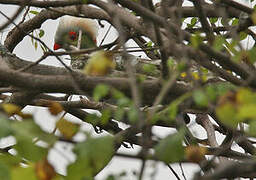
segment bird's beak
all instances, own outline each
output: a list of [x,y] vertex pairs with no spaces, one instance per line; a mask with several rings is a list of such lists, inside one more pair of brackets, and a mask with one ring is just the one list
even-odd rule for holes
[[59,44],[55,43],[54,42],[54,46],[53,49],[56,50],[60,49],[61,47]]

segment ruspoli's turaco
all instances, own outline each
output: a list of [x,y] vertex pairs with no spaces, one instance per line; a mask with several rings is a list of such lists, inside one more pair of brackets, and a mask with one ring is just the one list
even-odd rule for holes
[[[98,25],[96,21],[91,19],[75,17],[66,15],[66,16],[61,17],[55,35],[53,50],[63,49],[67,51],[83,49],[92,48],[97,47],[97,40],[96,40],[98,33]],[[81,60],[81,56],[75,55],[71,55],[71,65],[73,69],[82,69],[84,65],[84,62],[80,61]]]

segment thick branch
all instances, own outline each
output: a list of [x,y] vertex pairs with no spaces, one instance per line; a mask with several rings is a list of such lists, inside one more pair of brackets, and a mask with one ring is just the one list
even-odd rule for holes
[[[221,17],[219,13],[220,9],[216,8],[214,5],[206,4],[204,6],[203,4],[203,9],[205,12],[207,17]],[[181,11],[181,15],[183,18],[192,17],[197,17],[198,15],[198,11],[196,11],[194,7],[182,7],[180,11]],[[238,18],[240,14],[241,11],[238,10],[227,6],[226,9],[227,14],[229,18],[235,17]],[[163,14],[163,11],[160,6],[157,6],[156,9],[156,13],[162,16],[163,16],[171,17],[171,12],[172,12],[170,7],[165,7],[167,11],[166,10],[167,14]]]
[[56,7],[61,7],[75,5],[79,5],[84,4],[84,2],[80,0],[62,0],[48,1],[44,1],[32,0],[28,2],[27,2],[23,0],[7,0],[9,1],[4,0],[0,0],[0,3],[3,4],[9,4],[18,5],[23,4],[29,6],[39,7],[43,8]]
[[247,178],[254,178],[256,175],[255,169],[256,167],[256,162],[254,161],[248,161],[246,162],[241,163],[239,162],[232,162],[227,165],[227,164],[221,166],[214,171],[214,173],[205,174],[204,176],[200,177],[196,177],[197,180],[206,180],[213,179],[232,178],[242,177]]
[[[0,67],[0,82],[6,83],[14,86],[31,90],[31,89],[36,90],[40,92],[57,93],[76,94],[81,94],[77,92],[76,93],[76,89],[73,85],[73,79],[68,74],[64,75],[42,75],[27,73],[23,73],[19,72],[6,68]],[[130,86],[130,82],[128,78],[120,78],[98,77],[87,77],[81,73],[72,73],[80,89],[85,92],[82,94],[86,95],[87,93],[91,94],[96,86],[99,84],[105,84],[115,88],[121,91],[127,95],[127,96],[131,97]],[[143,102],[147,104],[151,104],[161,89],[161,85],[160,81],[154,80],[146,80],[140,84],[143,92],[147,92],[143,94]],[[168,95],[165,100],[168,102],[189,91],[189,87],[178,83],[175,83],[169,91]],[[0,62],[3,61],[2,57],[0,55]],[[52,71],[54,68],[52,66]]]
[[81,13],[83,13],[85,17],[94,18],[107,19],[109,18],[105,12],[99,9],[98,9],[84,5],[80,10],[79,12],[75,5],[74,6],[63,8],[54,8],[50,10],[43,10],[33,18],[20,25],[18,26],[20,27],[16,27],[11,31],[10,31],[4,43],[4,44],[11,53],[18,43],[22,41],[25,36],[34,30],[40,28],[41,26],[46,20],[51,19],[56,19],[66,13],[71,14],[78,15]]

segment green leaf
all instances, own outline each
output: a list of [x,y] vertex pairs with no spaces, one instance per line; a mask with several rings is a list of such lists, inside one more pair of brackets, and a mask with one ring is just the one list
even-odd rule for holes
[[176,63],[173,58],[170,57],[167,61],[167,63],[168,67],[173,68],[175,67]]
[[77,156],[77,157],[76,161],[72,164],[68,166],[67,173],[67,180],[80,179],[86,178],[91,179],[107,165],[112,158],[112,157],[114,153],[114,138],[109,136],[104,136],[106,137],[94,138],[90,138],[88,139],[84,142],[80,143],[75,146],[74,151]]
[[160,141],[156,147],[154,148],[155,150],[156,157],[160,160],[166,163],[172,163],[177,162],[183,159],[184,157],[184,148],[182,144],[182,143],[184,136],[184,132],[182,131],[179,132],[168,136]]
[[242,122],[250,119],[251,120],[256,120],[256,104],[247,104],[239,106],[238,111],[237,118],[238,118],[240,122]]
[[40,29],[39,34],[39,38],[42,38],[43,37],[45,33],[44,30]]
[[128,114],[129,121],[132,123],[136,123],[138,119],[138,111],[137,110],[134,106],[130,106],[130,108]]
[[193,25],[195,25],[197,21],[197,19],[198,18],[194,17],[192,18],[190,23]]
[[93,93],[93,97],[95,101],[99,101],[99,100],[107,95],[109,91],[109,87],[105,85],[101,84],[100,84],[96,86]]
[[120,108],[120,106],[123,107],[127,107],[131,105],[131,100],[127,97],[121,92],[115,89],[111,92],[113,96],[117,101],[117,103]]
[[1,162],[10,167],[17,166],[22,162],[22,159],[20,157],[11,155],[8,153],[1,153],[0,156],[0,162]]
[[249,57],[249,61],[252,63],[255,63],[256,61],[256,47],[251,48],[248,52]]
[[232,22],[232,26],[237,25],[238,25],[239,21],[239,19],[235,18],[234,18]]
[[106,125],[109,121],[111,119],[111,115],[112,115],[110,110],[106,109],[102,111],[101,122],[102,125]]
[[130,106],[131,104],[132,103],[130,99],[126,97],[125,97],[118,99],[118,103],[117,101],[118,106],[125,107],[126,106]]
[[38,44],[36,40],[34,44],[35,50],[37,50],[38,46]]
[[219,83],[215,85],[216,89],[216,92],[218,96],[221,95],[222,95],[228,92],[228,91],[233,89],[234,91],[235,87],[235,86],[231,84],[223,83]]
[[122,120],[125,114],[124,108],[120,107],[118,107],[114,114],[114,119],[118,120],[118,121]]
[[52,135],[42,131],[40,127],[32,120],[26,120],[19,122],[17,121],[12,123],[11,126],[14,133],[13,133],[16,139],[17,143],[15,146],[15,148],[18,152],[19,155],[29,160],[33,161],[37,161],[41,159],[46,156],[47,152],[47,149],[38,146],[33,143],[33,140],[36,138],[45,142],[49,144],[49,145],[53,144],[56,140],[56,138]]
[[249,35],[248,34],[244,32],[240,32],[239,35],[241,41],[245,39],[247,39],[245,38]]
[[250,135],[255,137],[256,135],[256,121],[250,121],[249,126],[249,130],[248,131],[250,132],[248,132]]
[[113,91],[113,97],[116,99],[124,98],[125,96],[123,93],[115,89]]
[[192,17],[194,18],[191,18],[190,24],[188,24],[189,29],[190,28],[193,28],[196,24],[198,20],[197,17]]
[[230,90],[235,90],[235,86],[231,85],[233,84],[221,83],[217,83],[215,84],[211,84],[205,87],[205,89],[203,89],[203,91],[208,99],[209,100],[213,102],[215,102],[218,97],[223,95],[227,93]]
[[226,104],[219,106],[216,108],[216,112],[217,116],[221,122],[228,126],[232,128],[236,128],[238,124],[239,120],[237,118],[237,111],[235,107],[231,104],[230,103],[226,103]]
[[180,72],[182,72],[186,71],[188,67],[187,62],[182,61],[180,62],[179,62],[177,66],[177,70]]
[[171,103],[171,105],[169,107],[169,114],[170,120],[174,120],[175,119],[178,112],[178,104],[176,103]]
[[217,92],[218,94],[217,89],[215,86],[211,85],[209,86],[207,86],[206,89],[206,94],[209,98],[210,100],[214,102],[215,101],[217,97]]
[[113,175],[108,175],[108,177],[104,180],[116,180],[115,176]]
[[83,5],[84,4],[87,4],[88,2],[88,0],[82,0]]
[[33,161],[35,162],[40,160],[46,157],[48,151],[47,150],[47,149],[40,147],[34,144],[31,139],[23,136],[17,136],[16,139],[17,143],[15,144],[14,149],[16,149],[19,155],[24,158],[28,160]]
[[194,34],[196,35],[192,35],[190,41],[191,41],[191,45],[195,48],[198,48],[201,43],[203,42],[203,38],[201,37],[199,33]]
[[0,138],[8,136],[12,134],[12,130],[10,124],[10,120],[6,117],[5,116],[0,114]]
[[146,44],[147,47],[152,47],[153,46],[153,42],[151,41],[147,42],[147,46]]
[[147,75],[142,74],[138,75],[138,77],[136,79],[136,80],[138,83],[142,83],[147,79]]
[[32,119],[28,119],[20,122],[16,122],[18,121],[12,123],[11,126],[15,137],[23,136],[29,139],[33,140],[34,138],[38,138],[38,139],[43,141],[51,145],[55,143],[57,140],[57,138],[53,136],[53,135],[43,131],[41,129]]
[[193,98],[196,104],[201,107],[206,107],[208,104],[208,97],[203,90],[197,90],[193,92]]
[[33,166],[25,167],[26,168],[22,167],[18,166],[20,167],[16,167],[11,170],[11,178],[12,176],[11,180],[22,180],[20,179],[24,180],[22,179],[27,180],[38,180],[36,176],[34,167]]
[[9,167],[4,163],[0,161],[0,179],[3,180],[11,180]]
[[86,117],[86,122],[87,122],[93,125],[97,125],[100,124],[100,120],[101,121],[99,116],[97,114],[93,113],[92,114],[88,114]]
[[30,10],[29,13],[36,15],[40,12],[34,10]]
[[220,36],[217,36],[215,39],[213,44],[213,48],[217,51],[220,51],[225,47],[223,46],[225,42],[226,41],[224,37]]
[[59,174],[55,174],[57,175],[52,179],[50,180],[65,180],[65,176]]
[[184,101],[188,98],[191,97],[191,93],[187,93],[183,95],[178,98],[171,103],[168,108],[169,114],[169,116],[170,120],[174,120],[175,119],[178,112],[178,106]]
[[236,96],[238,103],[243,104],[255,104],[256,102],[256,93],[253,93],[250,89],[246,88],[240,88],[242,89],[238,89],[240,90],[238,91]]
[[144,72],[149,73],[153,72],[157,70],[156,66],[152,64],[144,64],[146,65],[142,65],[144,66],[142,67]]
[[216,23],[218,20],[218,18],[211,18],[209,19],[212,24]]
[[229,43],[228,41],[225,41],[225,44],[229,51],[230,50],[233,54],[237,55],[239,53],[240,54],[242,54],[238,52],[242,52],[241,51],[237,51],[236,47],[239,41],[235,40],[233,40]]

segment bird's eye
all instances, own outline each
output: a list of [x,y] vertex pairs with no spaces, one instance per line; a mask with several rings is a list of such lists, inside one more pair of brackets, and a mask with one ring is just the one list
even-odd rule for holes
[[69,38],[74,41],[77,37],[77,36],[76,32],[70,31],[69,34]]

